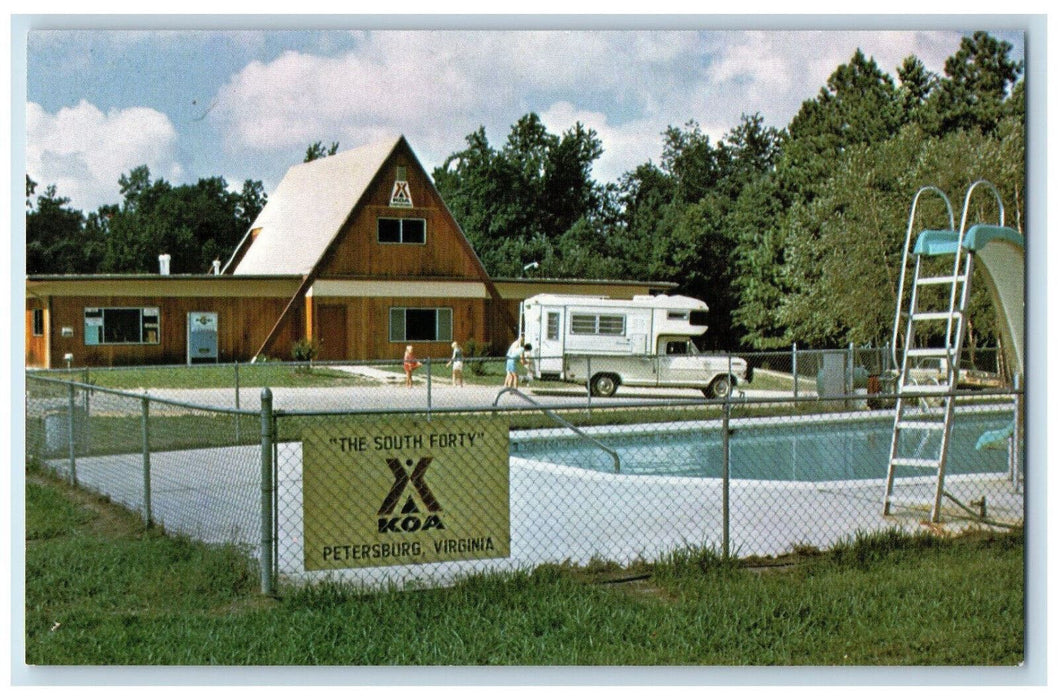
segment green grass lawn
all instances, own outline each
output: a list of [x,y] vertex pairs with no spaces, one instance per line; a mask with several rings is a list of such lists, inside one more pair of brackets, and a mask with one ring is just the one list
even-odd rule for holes
[[954,539],[886,534],[860,538],[825,554],[806,550],[777,560],[729,562],[708,551],[689,550],[627,570],[605,565],[578,568],[549,566],[521,574],[474,577],[449,588],[412,592],[363,593],[332,585],[283,590],[279,599],[262,597],[253,564],[232,548],[206,546],[148,529],[133,515],[31,469],[27,475],[26,588],[26,663],[42,665],[783,665],[1016,665],[1024,659],[1023,536],[980,532]]

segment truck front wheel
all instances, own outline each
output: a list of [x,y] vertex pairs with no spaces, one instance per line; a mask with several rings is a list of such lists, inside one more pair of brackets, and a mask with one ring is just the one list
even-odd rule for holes
[[593,396],[610,397],[615,393],[619,382],[616,376],[607,374],[598,374],[591,379],[591,392]]
[[728,375],[723,375],[715,377],[707,388],[702,391],[707,398],[720,399],[728,398],[731,394],[733,383],[733,379]]

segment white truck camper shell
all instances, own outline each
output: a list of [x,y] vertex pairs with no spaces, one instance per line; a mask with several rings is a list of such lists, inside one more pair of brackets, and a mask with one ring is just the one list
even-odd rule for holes
[[700,389],[709,398],[726,397],[737,384],[751,381],[751,374],[744,359],[726,355],[700,354],[692,339],[706,333],[706,302],[686,296],[638,295],[629,300],[595,296],[541,294],[526,299],[521,305],[521,326],[525,341],[532,348],[525,354],[532,359],[532,373],[535,378],[587,383],[593,395],[611,396],[620,385],[648,387],[683,387]]

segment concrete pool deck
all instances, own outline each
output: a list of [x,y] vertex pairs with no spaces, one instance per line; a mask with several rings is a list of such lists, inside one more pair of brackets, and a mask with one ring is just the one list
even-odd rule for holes
[[[473,572],[522,570],[546,563],[609,561],[624,565],[640,560],[653,560],[685,547],[704,547],[720,552],[723,539],[723,488],[720,479],[606,474],[516,457],[510,457],[510,521],[511,553],[509,558],[313,572],[304,571],[300,443],[288,442],[277,445],[277,561],[280,577],[295,582],[335,578],[367,585],[436,585]],[[908,531],[954,531],[977,522],[946,499],[943,525],[928,523],[934,479],[900,479],[894,497],[914,501],[916,507],[896,507],[890,517],[881,514],[882,480],[806,483],[731,480],[729,490],[731,555],[781,555],[801,545],[825,549],[860,533],[898,528]],[[180,533],[202,541],[243,545],[256,556],[260,541],[260,447],[247,446],[155,453],[151,455],[151,508],[154,520],[171,533]],[[137,512],[143,512],[144,495],[142,454],[77,458],[77,482]],[[1004,475],[947,478],[945,489],[965,506],[986,494],[989,521],[1022,523],[1024,496]],[[61,475],[69,468],[65,460],[54,460],[48,464]]]

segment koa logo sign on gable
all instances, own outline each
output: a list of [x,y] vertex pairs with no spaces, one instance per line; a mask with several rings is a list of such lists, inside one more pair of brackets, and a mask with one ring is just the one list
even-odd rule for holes
[[497,418],[378,419],[337,417],[317,422],[303,437],[303,489],[305,570],[319,570],[385,566],[471,559],[503,558],[510,554],[508,426]]

